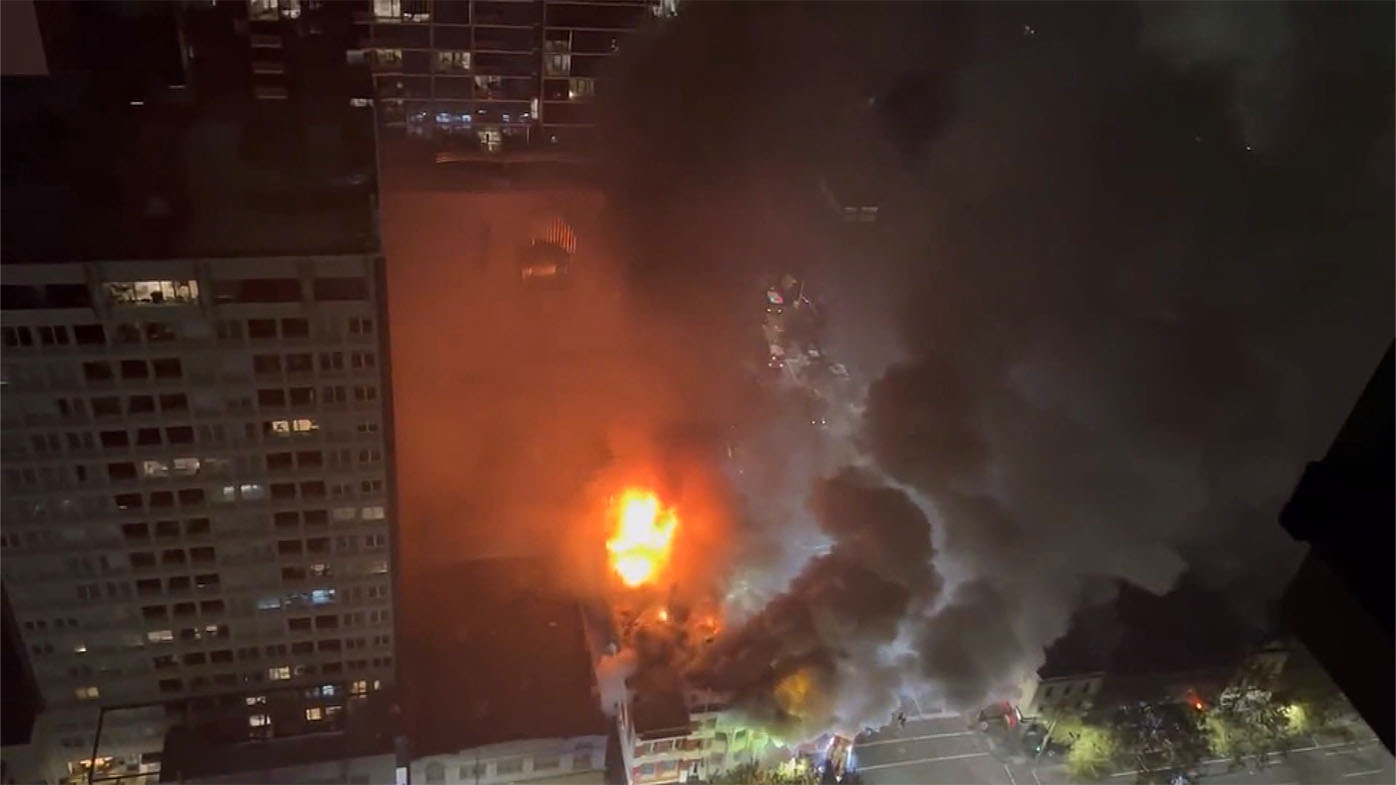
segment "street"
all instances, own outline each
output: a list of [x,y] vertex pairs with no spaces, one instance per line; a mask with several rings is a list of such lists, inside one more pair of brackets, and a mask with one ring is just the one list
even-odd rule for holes
[[[990,752],[986,736],[969,728],[968,718],[958,715],[930,715],[916,717],[908,711],[908,722],[900,728],[897,724],[858,738],[855,750],[858,771],[867,785],[905,785],[910,782],[931,785],[1067,785],[1073,782],[1060,762],[1044,763],[1034,766],[1023,762],[1005,761]],[[1209,761],[1198,784],[1241,785],[1375,785],[1396,782],[1396,761],[1368,732],[1355,742],[1311,739],[1260,772],[1228,772],[1224,761]],[[1134,782],[1134,772],[1122,772],[1104,781],[1115,785]]]

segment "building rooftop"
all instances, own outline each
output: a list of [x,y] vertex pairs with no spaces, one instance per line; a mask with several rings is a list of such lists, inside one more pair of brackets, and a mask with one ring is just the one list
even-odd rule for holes
[[599,695],[577,600],[551,587],[545,563],[513,558],[477,560],[456,565],[426,579],[445,588],[435,596],[431,635],[423,635],[410,651],[403,651],[405,673],[424,675],[408,682],[405,709],[414,758],[510,741],[606,734],[610,725],[601,711]]
[[660,738],[687,734],[689,730],[690,716],[681,681],[674,671],[667,668],[652,667],[640,670],[628,682],[631,696],[630,717],[635,732],[642,738]]
[[372,111],[344,106],[343,111],[312,115],[306,108],[281,102],[246,102],[203,107],[171,100],[117,105],[98,100],[84,76],[4,78],[1,103],[3,196],[0,200],[0,255],[5,263],[366,253],[376,251],[376,165]]

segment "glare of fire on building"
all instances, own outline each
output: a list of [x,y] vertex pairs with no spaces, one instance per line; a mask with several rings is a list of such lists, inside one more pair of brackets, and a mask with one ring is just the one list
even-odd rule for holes
[[637,587],[650,582],[663,570],[669,560],[675,533],[678,527],[678,518],[673,510],[664,508],[654,493],[641,489],[632,488],[624,491],[619,497],[615,506],[616,519],[614,533],[606,544],[614,571],[626,586]]

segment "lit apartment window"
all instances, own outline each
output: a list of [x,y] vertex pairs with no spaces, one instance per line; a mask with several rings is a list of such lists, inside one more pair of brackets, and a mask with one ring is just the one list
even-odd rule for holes
[[349,691],[351,695],[365,695],[368,691],[368,685],[367,681],[362,680],[358,680],[351,683]]
[[262,705],[266,704],[266,695],[256,695],[254,696],[248,696],[244,699],[247,706]]
[[87,649],[85,643],[79,642],[74,644],[73,649],[73,653],[77,654],[86,653]]
[[79,687],[74,690],[75,697],[79,700],[94,700],[100,698],[100,692],[98,686],[88,686],[86,687]]
[[569,99],[574,101],[583,100],[588,100],[594,97],[595,87],[594,80],[590,78],[571,78],[569,81],[569,91],[568,95]]
[[401,71],[403,56],[402,50],[397,48],[381,48],[370,51],[370,61],[372,69],[378,71]]
[[289,666],[270,667],[267,672],[268,679],[273,681],[280,680],[287,680],[291,678],[291,671]]
[[385,508],[381,506],[369,506],[362,508],[362,518],[365,520],[381,520],[385,518]]
[[248,723],[250,727],[264,727],[270,725],[270,717],[265,714],[256,714],[249,716]]
[[332,512],[332,519],[338,522],[351,521],[356,520],[357,514],[357,510],[352,507],[337,507]]
[[161,630],[149,631],[146,636],[148,641],[153,643],[170,642],[174,640],[174,636],[172,630]]
[[289,420],[277,420],[269,421],[267,428],[269,432],[279,435],[288,435],[294,433],[309,433],[318,430],[318,425],[315,420],[307,418]]
[[199,297],[198,282],[193,280],[109,282],[102,285],[109,302],[115,304],[156,305],[185,304],[197,303]]
[[380,19],[386,20],[391,19],[399,19],[401,16],[401,4],[400,0],[373,0],[373,8],[374,16]]
[[142,462],[142,475],[146,478],[159,478],[168,477],[170,473],[170,466],[166,461],[156,460],[146,460]]
[[547,76],[566,76],[570,75],[571,54],[552,53],[546,55],[545,63],[546,73]]
[[318,721],[324,718],[321,708],[317,707],[312,707],[305,709],[305,718],[309,721]]
[[468,73],[471,68],[471,52],[465,51],[438,50],[436,54],[435,63],[435,70],[444,73]]

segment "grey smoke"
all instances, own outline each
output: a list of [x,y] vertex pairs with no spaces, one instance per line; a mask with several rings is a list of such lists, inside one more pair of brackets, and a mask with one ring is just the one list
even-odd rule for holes
[[[1159,21],[1122,6],[1049,9],[990,4],[925,23],[938,12],[890,7],[855,12],[878,17],[816,55],[833,11],[699,6],[671,32],[680,46],[650,48],[642,80],[657,103],[630,129],[636,189],[655,189],[641,211],[650,226],[688,226],[682,241],[647,236],[647,258],[670,261],[674,291],[701,290],[707,278],[738,288],[744,271],[795,258],[825,281],[877,280],[878,288],[830,292],[833,346],[868,346],[895,325],[900,358],[868,388],[859,470],[823,485],[811,510],[831,541],[759,615],[729,631],[699,673],[754,697],[790,668],[812,663],[837,695],[830,720],[873,719],[883,701],[853,707],[865,679],[880,696],[922,681],[952,706],[968,707],[1005,692],[1066,628],[1073,612],[1120,580],[1163,593],[1187,570],[1261,609],[1288,576],[1298,554],[1274,520],[1303,463],[1322,451],[1391,335],[1390,172],[1370,152],[1390,149],[1390,40],[1349,52],[1343,36],[1374,21],[1265,26],[1237,38],[1235,19],[1270,23],[1274,11],[1237,5],[1205,31],[1234,46],[1225,64],[1186,54],[1205,50],[1190,24],[1167,36]],[[791,192],[749,187],[755,177],[811,183],[832,161],[881,174],[887,161],[867,149],[885,144],[896,161],[872,253],[845,252],[814,216],[770,198]],[[1263,114],[1274,130],[1265,157],[1246,150],[1256,132],[1236,110],[1249,73],[1304,91],[1303,64],[1318,60],[1359,98],[1319,96],[1318,108]],[[780,543],[798,500],[830,470],[813,459],[758,490],[791,500],[754,518],[763,542]],[[693,60],[704,36],[720,33],[743,41],[715,80]],[[725,198],[725,214],[761,215],[764,222],[695,225]],[[917,29],[945,44],[929,59]],[[904,559],[924,552],[926,573]],[[1364,9],[1379,25],[1391,10]],[[727,302],[726,318],[751,318]]]

